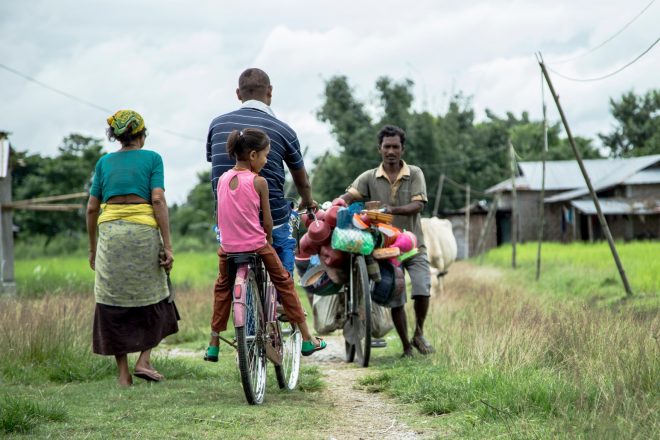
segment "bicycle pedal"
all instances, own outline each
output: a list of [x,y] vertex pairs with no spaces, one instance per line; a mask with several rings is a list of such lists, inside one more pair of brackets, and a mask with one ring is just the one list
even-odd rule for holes
[[287,316],[283,313],[279,314],[278,313],[277,320],[280,322],[289,322],[289,320]]

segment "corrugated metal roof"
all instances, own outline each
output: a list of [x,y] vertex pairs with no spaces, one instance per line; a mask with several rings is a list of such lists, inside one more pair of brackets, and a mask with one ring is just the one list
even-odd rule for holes
[[[620,159],[592,159],[583,161],[594,187],[600,189],[619,184],[635,177],[638,172],[660,162],[660,154],[640,157]],[[546,161],[546,182],[545,189],[549,191],[576,191],[574,196],[567,193],[558,194],[545,200],[552,201],[566,200],[577,197],[587,192],[586,185],[576,160],[567,160],[565,161]],[[516,189],[540,191],[542,176],[542,162],[522,162],[518,164],[521,175],[516,178]],[[507,179],[488,189],[487,193],[511,190],[511,180]],[[654,171],[643,171],[653,173],[639,177],[641,183],[656,183],[646,181],[657,177]]]
[[[611,199],[599,199],[602,211],[604,215],[638,214],[639,215],[660,214],[660,200],[641,200],[615,199]],[[595,205],[591,199],[583,199],[579,200],[572,200],[570,204],[584,214],[589,215],[596,215]]]
[[625,180],[624,183],[629,185],[648,184],[660,184],[660,168],[653,168],[655,169],[644,170],[637,173],[628,179]]
[[[590,175],[593,187],[595,191],[600,191],[620,184],[631,178],[640,171],[652,166],[660,161],[660,155],[653,155],[624,159],[618,159],[618,166],[614,168],[606,175],[598,179],[595,178]],[[589,193],[585,183],[581,188],[580,188],[553,196],[545,199],[545,202],[554,202],[570,200],[580,197]]]

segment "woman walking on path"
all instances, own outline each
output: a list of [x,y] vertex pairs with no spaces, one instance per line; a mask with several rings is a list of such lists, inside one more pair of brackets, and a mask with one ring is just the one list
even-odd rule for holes
[[152,367],[150,360],[151,350],[159,344],[163,338],[178,331],[178,313],[168,290],[167,276],[174,262],[170,238],[168,210],[164,194],[164,172],[162,159],[157,152],[142,149],[147,134],[143,118],[133,110],[120,110],[108,119],[108,138],[112,141],[117,140],[122,144],[120,149],[104,156],[97,162],[87,208],[87,226],[89,238],[89,265],[96,272],[94,289],[96,304],[93,329],[93,351],[98,354],[115,356],[119,372],[118,382],[122,386],[132,385],[127,358],[127,353],[140,352],[134,371],[134,376],[151,381],[160,381],[164,377]]

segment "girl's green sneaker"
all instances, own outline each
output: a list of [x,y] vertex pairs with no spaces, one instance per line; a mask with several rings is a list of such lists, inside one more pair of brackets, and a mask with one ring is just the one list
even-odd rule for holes
[[219,346],[208,346],[207,350],[204,356],[204,360],[206,361],[213,362],[218,362],[219,356]]

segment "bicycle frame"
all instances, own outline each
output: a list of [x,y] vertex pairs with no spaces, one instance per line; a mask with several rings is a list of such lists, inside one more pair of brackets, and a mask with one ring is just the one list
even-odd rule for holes
[[255,272],[259,289],[259,297],[264,313],[264,319],[263,324],[264,334],[256,336],[264,338],[259,342],[263,343],[266,355],[275,365],[281,365],[282,357],[279,350],[282,340],[277,322],[277,293],[273,284],[269,281],[267,273],[258,255],[254,254],[229,254],[228,259],[228,269],[232,270],[231,266],[235,265],[236,272],[232,294],[233,322],[235,328],[246,326],[245,318],[247,314],[247,305],[246,301],[247,295],[245,291],[246,283],[244,283],[251,269]]

